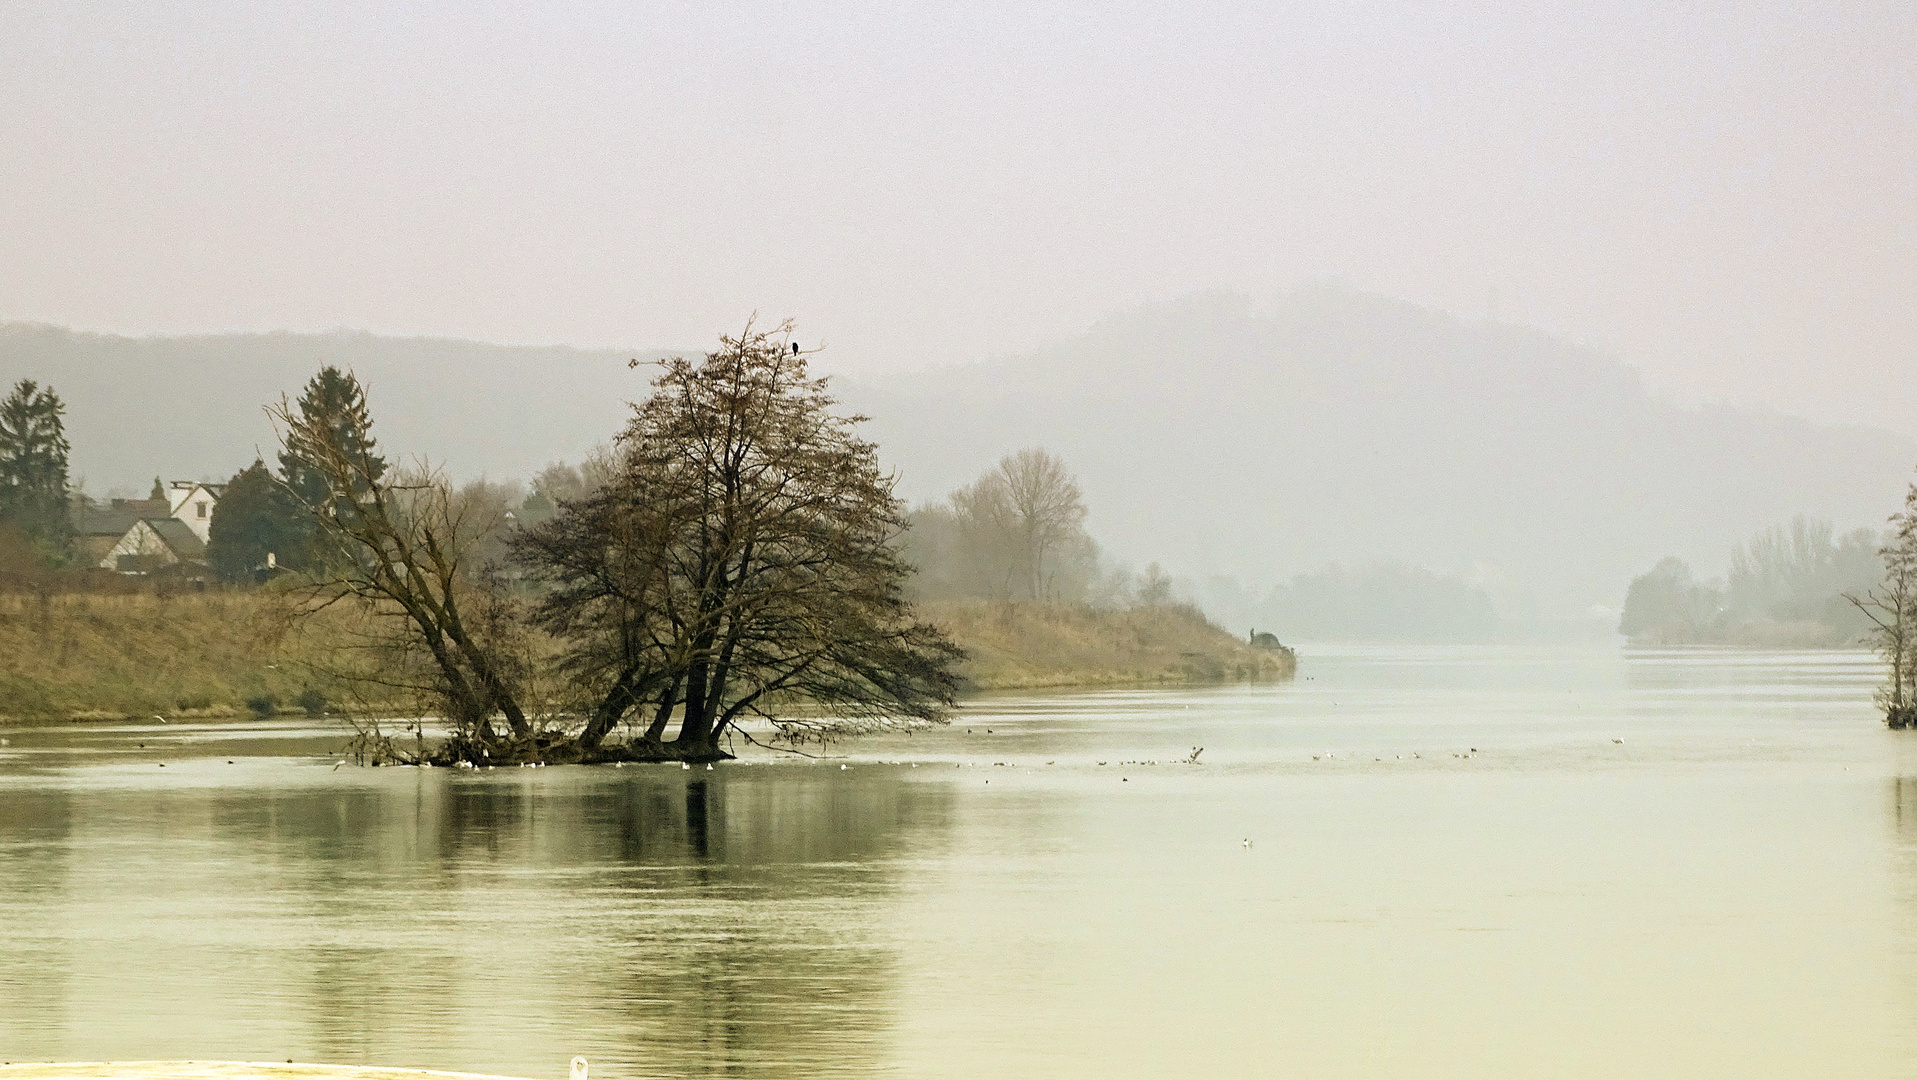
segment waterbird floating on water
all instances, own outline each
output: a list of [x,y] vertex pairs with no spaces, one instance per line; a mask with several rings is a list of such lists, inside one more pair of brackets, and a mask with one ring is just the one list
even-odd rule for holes
[[588,1080],[588,1061],[582,1056],[576,1056],[571,1060],[569,1080]]

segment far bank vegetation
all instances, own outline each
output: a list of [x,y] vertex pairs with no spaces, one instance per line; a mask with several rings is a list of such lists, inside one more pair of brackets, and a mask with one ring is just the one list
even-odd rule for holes
[[1029,447],[1007,456],[978,478],[939,501],[917,506],[900,541],[903,556],[917,569],[906,590],[926,614],[964,644],[967,656],[958,669],[969,687],[996,689],[1282,678],[1295,672],[1295,656],[1269,634],[1240,640],[1212,623],[1195,604],[1175,598],[1172,578],[1155,562],[1141,574],[1107,561],[1084,527],[1089,514],[1081,489],[1065,462],[1042,448]]
[[287,451],[323,482],[312,510],[314,566],[291,592],[307,619],[344,608],[366,628],[351,644],[356,670],[331,672],[402,695],[444,729],[438,742],[408,744],[369,724],[361,743],[372,754],[463,765],[515,761],[672,760],[694,762],[726,757],[734,737],[756,742],[755,727],[786,743],[828,739],[893,726],[946,722],[958,683],[950,668],[963,653],[939,628],[921,618],[901,592],[909,570],[895,547],[904,515],[871,445],[853,432],[860,418],[840,414],[785,324],[768,332],[749,327],[700,360],[666,359],[607,457],[600,484],[554,503],[546,520],[520,525],[423,464],[391,469],[376,448],[370,406],[351,374],[337,400],[317,400],[318,379],[301,402],[274,408]]
[[[213,516],[205,577],[129,577],[59,565],[57,530],[14,531],[0,611],[0,646],[26,659],[0,675],[1,712],[19,717],[350,715],[370,757],[452,763],[629,759],[702,761],[724,756],[735,739],[807,742],[889,727],[945,722],[960,690],[1278,677],[1291,673],[1292,655],[1268,635],[1252,645],[1210,624],[1195,607],[1176,602],[1164,571],[1107,567],[1085,531],[1086,507],[1066,464],[1039,448],[1022,449],[943,502],[906,512],[851,416],[840,415],[784,326],[728,339],[701,360],[665,360],[625,431],[578,466],[552,465],[525,488],[483,481],[457,485],[424,461],[389,462],[377,440],[368,392],[350,373],[330,367],[273,411],[284,435],[277,472],[259,461],[230,480]],[[36,406],[57,424],[57,398]]]
[[1880,549],[1881,575],[1873,585],[1845,593],[1845,599],[1869,627],[1866,637],[1885,663],[1885,681],[1875,697],[1889,727],[1896,729],[1917,728],[1917,483],[1908,489],[1903,510],[1889,519],[1890,528]]
[[1704,645],[1766,647],[1835,647],[1863,643],[1873,626],[1847,597],[1873,588],[1884,571],[1883,540],[1875,531],[1863,528],[1838,536],[1830,522],[1800,515],[1789,522],[1762,530],[1731,552],[1729,574],[1721,581],[1700,581],[1685,561],[1668,557],[1630,583],[1618,629],[1639,646]]

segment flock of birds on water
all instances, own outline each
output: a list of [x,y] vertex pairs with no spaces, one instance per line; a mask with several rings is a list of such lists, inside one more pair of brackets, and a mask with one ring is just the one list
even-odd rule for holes
[[[1197,765],[1204,748],[1195,746],[1186,758],[1166,761],[1147,759],[1120,761],[1119,766]],[[477,765],[469,761],[460,761],[451,766],[457,769],[490,771],[496,768],[545,768],[547,762],[525,762],[510,766]],[[1465,751],[1448,753],[1451,758],[1468,760],[1483,752],[1473,746]],[[1312,761],[1329,761],[1338,759],[1337,752],[1328,750],[1323,753],[1310,755]],[[921,763],[890,760],[879,764],[917,768]],[[1018,762],[995,761],[993,767],[1018,767]],[[343,756],[331,766],[336,771],[348,763]],[[735,760],[729,763],[734,767],[744,767],[753,764],[747,761]],[[1421,753],[1414,752],[1407,756],[1410,760],[1426,760]],[[955,768],[977,767],[977,763],[954,763]],[[616,768],[623,768],[634,762],[619,761],[611,763]],[[433,768],[431,763],[408,763],[417,768]],[[680,762],[682,771],[693,771],[692,763]],[[1624,745],[1625,739],[1612,737],[1611,744]],[[1111,764],[1108,760],[1097,760],[1094,765],[1101,767]],[[1406,754],[1395,754],[1392,760],[1407,760]],[[11,741],[0,737],[0,747],[9,746]],[[850,771],[851,765],[840,763],[840,771]],[[706,762],[705,771],[714,771],[714,765]],[[1373,757],[1374,763],[1382,763],[1383,757]],[[1055,759],[1045,761],[1048,766],[1057,764]],[[156,716],[156,720],[165,723],[165,718]],[[146,744],[141,742],[138,747],[145,750]],[[1129,777],[1123,777],[1122,782],[1129,782]],[[375,768],[382,763],[373,761]],[[163,761],[158,767],[166,767]],[[227,764],[236,764],[232,759]]]

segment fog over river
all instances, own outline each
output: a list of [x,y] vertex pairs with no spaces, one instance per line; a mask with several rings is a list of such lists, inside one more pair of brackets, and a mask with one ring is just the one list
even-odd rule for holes
[[1851,1077],[1908,1075],[1917,1056],[1917,745],[1884,728],[1869,699],[1878,668],[1861,653],[1627,652],[1611,648],[1306,648],[1291,684],[975,698],[951,729],[844,743],[815,763],[754,752],[715,769],[575,767],[478,771],[332,767],[344,737],[321,721],[0,728],[0,1060],[222,1058],[378,1063],[558,1078],[574,1053],[591,1058],[593,1080],[681,1076],[1122,1077]]

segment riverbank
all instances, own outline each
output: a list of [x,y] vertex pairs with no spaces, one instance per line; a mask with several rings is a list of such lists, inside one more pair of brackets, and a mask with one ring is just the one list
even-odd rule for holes
[[1166,684],[1281,679],[1295,674],[1296,656],[1288,649],[1258,649],[1206,620],[1199,610],[1186,604],[1124,610],[1097,610],[1081,607],[977,602],[924,604],[924,615],[944,628],[969,654],[959,670],[968,688],[987,690]]
[[[0,720],[109,720],[131,717],[227,718],[293,712],[324,713],[351,699],[351,688],[315,672],[338,666],[339,654],[321,633],[288,633],[277,601],[267,592],[212,589],[206,592],[66,593],[0,592]],[[946,603],[926,606],[925,615],[944,626],[969,654],[959,671],[967,688],[976,690],[1162,684],[1289,677],[1296,667],[1291,652],[1256,649],[1204,620],[1195,609],[1178,606],[1122,611],[994,603]]]
[[308,665],[320,659],[310,639],[283,634],[278,605],[268,595],[250,591],[168,592],[151,590],[129,593],[67,592],[0,592],[0,716],[0,721],[55,718],[101,720],[152,716],[202,718],[266,715],[309,705],[318,713],[343,689],[316,678]]

